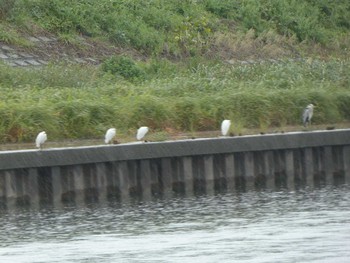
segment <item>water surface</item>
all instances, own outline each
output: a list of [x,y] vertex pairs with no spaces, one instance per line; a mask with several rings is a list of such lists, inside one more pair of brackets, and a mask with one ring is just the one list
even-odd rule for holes
[[184,196],[140,202],[136,200],[125,203],[111,202],[103,204],[99,203],[83,206],[67,205],[60,209],[48,206],[39,209],[21,208],[0,211],[0,262],[350,262],[350,186],[344,185],[336,187],[330,186],[318,189],[305,189],[296,191],[229,193],[188,197]]

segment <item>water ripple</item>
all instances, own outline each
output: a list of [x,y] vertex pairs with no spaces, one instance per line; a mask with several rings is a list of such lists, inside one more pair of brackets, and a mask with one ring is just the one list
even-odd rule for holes
[[0,212],[0,262],[195,262],[343,262],[350,257],[350,187],[345,185],[341,187],[330,187],[297,191],[229,193],[206,196],[178,197],[166,199],[157,199],[147,202],[132,202],[128,204],[112,203],[101,204],[97,203],[82,207],[71,206],[60,209],[48,207],[37,210],[26,208]]

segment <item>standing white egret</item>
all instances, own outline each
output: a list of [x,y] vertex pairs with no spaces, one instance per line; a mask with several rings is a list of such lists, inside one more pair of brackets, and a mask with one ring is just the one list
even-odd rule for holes
[[114,138],[116,134],[116,130],[115,128],[111,128],[109,129],[108,129],[105,135],[105,142],[106,144],[113,143],[113,138]]
[[302,119],[304,127],[308,127],[306,126],[311,123],[311,119],[313,115],[314,104],[313,106],[313,104],[309,104],[304,110],[303,112]]
[[146,135],[149,130],[149,128],[145,126],[140,127],[137,131],[137,137],[136,135],[137,140],[141,140]]
[[222,120],[221,128],[221,132],[223,136],[226,136],[227,135],[231,125],[231,121],[229,120],[224,120],[223,122]]
[[39,133],[36,138],[36,146],[37,148],[42,149],[43,144],[45,143],[47,139],[47,135],[45,131],[43,131]]

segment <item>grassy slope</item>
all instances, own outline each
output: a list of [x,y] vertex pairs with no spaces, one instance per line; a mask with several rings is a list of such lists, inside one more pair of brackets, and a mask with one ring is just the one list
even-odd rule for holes
[[340,51],[349,46],[350,12],[350,3],[345,0],[334,1],[324,0],[269,0],[265,1],[253,0],[187,0],[183,1],[171,0],[101,0],[75,1],[65,0],[35,0],[31,1],[17,0],[5,0],[0,3],[1,32],[0,41],[20,43],[25,44],[25,40],[21,39],[21,33],[36,33],[44,30],[56,34],[63,41],[74,44],[76,35],[102,39],[119,46],[134,50],[146,56],[165,56],[169,58],[182,58],[187,56],[220,54],[225,55],[239,51],[244,53],[247,45],[254,51],[254,47],[260,49],[255,51],[261,55],[275,55],[277,45],[281,51],[280,56],[299,49],[298,43],[305,41],[309,43],[313,42],[328,47],[328,51],[335,50]]
[[[153,130],[180,131],[216,130],[223,118],[233,119],[233,131],[239,132],[244,128],[257,128],[264,131],[271,126],[299,125],[301,109],[310,102],[317,104],[314,123],[331,123],[350,120],[350,63],[347,59],[349,42],[350,3],[341,0],[335,4],[330,1],[265,1],[217,1],[213,0],[193,1],[88,1],[38,0],[33,1],[2,1],[1,27],[9,30],[1,30],[0,40],[7,43],[26,46],[24,35],[47,31],[56,34],[65,43],[74,46],[76,35],[103,40],[130,52],[138,62],[127,60],[122,63],[109,59],[101,67],[52,65],[36,70],[16,69],[1,65],[0,76],[0,141],[32,141],[38,131],[45,129],[52,139],[101,137],[107,128],[114,126],[118,128],[119,134],[133,132],[139,125],[149,125]],[[272,58],[295,57],[301,54],[321,58],[300,62],[294,61],[277,64],[259,64],[247,66],[230,66],[222,62],[223,59]]]

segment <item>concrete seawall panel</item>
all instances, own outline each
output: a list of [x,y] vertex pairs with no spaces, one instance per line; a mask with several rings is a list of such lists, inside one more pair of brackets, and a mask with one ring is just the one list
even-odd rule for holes
[[148,200],[154,195],[170,195],[175,192],[190,194],[200,192],[212,193],[221,190],[231,191],[237,189],[247,190],[265,188],[283,187],[292,189],[304,185],[312,186],[338,182],[349,182],[350,172],[350,130],[344,130],[303,132],[279,134],[172,141],[144,143],[132,143],[116,145],[67,148],[59,148],[39,150],[0,151],[0,203],[10,204],[19,202],[33,204],[44,201],[56,204],[67,201],[81,202],[99,200],[105,200],[111,196],[120,199],[125,199],[137,194]]
[[141,143],[132,143],[108,146],[91,146],[85,147],[63,148],[45,149],[41,151],[37,150],[9,151],[0,151],[0,170],[34,167],[61,166],[80,164],[142,159],[191,156],[224,153],[247,152],[268,150],[304,148],[322,146],[332,146],[350,144],[350,130],[337,130],[333,131],[319,131],[264,135],[257,135],[237,137],[214,138],[176,141]]

